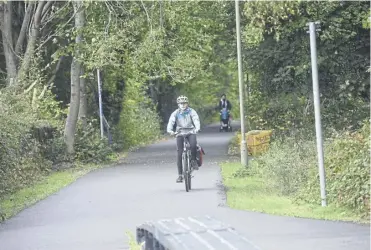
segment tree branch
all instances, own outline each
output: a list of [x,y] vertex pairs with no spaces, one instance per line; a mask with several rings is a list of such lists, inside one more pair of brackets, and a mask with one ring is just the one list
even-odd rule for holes
[[44,7],[42,13],[42,18],[44,18],[49,9],[53,4],[55,1],[47,1],[47,3]]
[[35,16],[35,26],[39,26],[41,21],[42,14],[43,8],[45,4],[45,2],[43,1],[39,1],[39,4],[36,11]]
[[150,19],[149,15],[145,6],[143,2],[143,0],[141,0],[141,2],[146,14],[148,23],[150,27],[151,32],[152,34],[152,23]]
[[36,79],[29,87],[30,88],[27,88],[24,92],[24,94],[26,94],[32,90],[33,88],[38,82]]
[[[43,13],[43,16],[41,22],[43,25],[42,29],[52,20],[53,20],[55,16],[56,16],[66,8],[69,4],[69,2],[67,2],[67,3],[55,12],[53,13],[47,18],[47,13]],[[46,11],[45,9],[44,7],[44,11]]]
[[[40,49],[42,47],[51,39],[56,36],[57,36],[58,32],[57,30],[55,33],[51,35],[47,35],[49,36],[40,44],[38,48]],[[68,24],[74,17],[70,17],[72,18],[66,23],[65,24],[64,26]],[[52,32],[48,33],[50,34]]]
[[31,17],[33,13],[33,10],[34,2],[30,2],[26,10],[24,19],[23,20],[21,28],[17,41],[15,48],[15,52],[18,56],[21,52],[26,36],[27,31],[29,26]]
[[52,35],[50,35],[51,31],[49,34],[47,38],[40,44],[38,48],[40,49],[40,48],[46,44],[49,40],[58,35],[58,32],[70,23],[75,17],[76,13],[73,13],[73,14],[68,21],[61,26],[60,29],[56,30]]
[[31,60],[33,55],[35,51],[36,44],[40,34],[40,24],[42,12],[44,6],[46,2],[44,1],[39,1],[38,4],[36,11],[34,15],[33,22],[31,30],[31,35],[28,42],[27,47],[24,58],[19,71],[18,74],[18,79],[23,80],[24,76],[25,77],[29,70],[31,64]]
[[3,19],[4,29],[5,33],[2,35],[5,35],[5,37],[3,37],[3,41],[5,39],[9,47],[9,48],[13,48],[13,45],[12,28],[13,15],[12,8],[12,3],[13,2],[9,1],[5,3],[4,2],[4,6]]
[[47,86],[50,87],[52,87],[52,83],[53,83],[56,77],[56,75],[60,68],[62,62],[64,58],[64,56],[61,56],[58,61],[56,66],[53,72],[53,73],[52,77],[48,80]]

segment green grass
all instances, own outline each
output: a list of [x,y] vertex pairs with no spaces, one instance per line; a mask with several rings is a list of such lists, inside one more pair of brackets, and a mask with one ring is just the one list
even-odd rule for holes
[[359,215],[353,211],[343,208],[336,207],[330,204],[326,207],[322,207],[321,205],[316,205],[294,202],[292,198],[277,195],[264,181],[264,179],[253,175],[242,177],[235,177],[234,174],[242,166],[238,163],[224,163],[222,166],[222,170],[223,182],[227,189],[227,202],[228,206],[235,209],[261,212],[270,214],[297,217],[318,219],[342,221],[349,221],[361,223],[369,223],[369,221],[365,219],[360,219]]
[[140,244],[137,243],[134,236],[132,232],[128,231],[126,231],[126,236],[127,236],[130,249],[131,250],[140,250],[142,249]]
[[[49,175],[44,177],[39,181],[8,196],[0,198],[0,221],[8,219],[17,214],[24,209],[40,201],[57,192],[91,171],[99,168],[106,167],[120,163],[120,159],[126,157],[127,152],[118,153],[112,154],[107,162],[103,162],[99,164],[84,164],[70,169],[53,172]],[[163,135],[147,144],[153,143],[164,139]],[[146,145],[144,144],[140,146]]]
[[75,168],[56,172],[54,172],[48,176],[45,177],[40,181],[29,187],[24,188],[1,200],[0,201],[0,210],[2,214],[3,219],[7,219],[15,215],[21,211],[25,208],[30,206],[54,193],[58,192],[59,190],[75,181],[75,180],[93,170],[102,167],[99,165],[84,165]]

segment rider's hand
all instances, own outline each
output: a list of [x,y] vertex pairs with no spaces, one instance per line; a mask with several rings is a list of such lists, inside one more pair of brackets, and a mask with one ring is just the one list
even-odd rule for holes
[[195,129],[195,132],[196,134],[200,132],[200,129]]
[[169,132],[170,136],[174,136],[175,134],[175,132],[171,131]]

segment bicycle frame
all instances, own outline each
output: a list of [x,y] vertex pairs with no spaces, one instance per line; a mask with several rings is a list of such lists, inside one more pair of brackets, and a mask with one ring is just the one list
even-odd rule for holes
[[[188,167],[190,166],[191,152],[190,144],[188,138],[188,136],[192,133],[188,133],[180,136],[184,137],[183,138],[183,152],[182,157],[188,156],[187,157],[187,163]],[[184,172],[185,169],[183,169]],[[184,166],[182,167],[184,168]],[[192,169],[191,170],[192,172]]]
[[192,178],[191,174],[193,170],[191,166],[190,160],[191,158],[191,151],[190,144],[188,138],[189,135],[193,133],[187,133],[185,134],[181,134],[181,135],[183,138],[183,144],[182,163],[182,167],[185,184],[186,192],[188,192],[191,188],[191,178]]
[[186,153],[188,149],[190,155],[191,152],[190,147],[190,144],[188,140],[188,136],[194,133],[187,133],[185,134],[181,134],[181,135],[183,138],[183,154],[185,151]]

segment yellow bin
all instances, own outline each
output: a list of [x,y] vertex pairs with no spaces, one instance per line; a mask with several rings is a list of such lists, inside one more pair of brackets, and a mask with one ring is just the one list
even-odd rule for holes
[[[269,146],[270,140],[272,134],[272,130],[252,130],[245,134],[247,143],[248,154],[254,156],[258,155],[267,151]],[[239,140],[241,144],[241,134],[238,135],[239,139]]]

